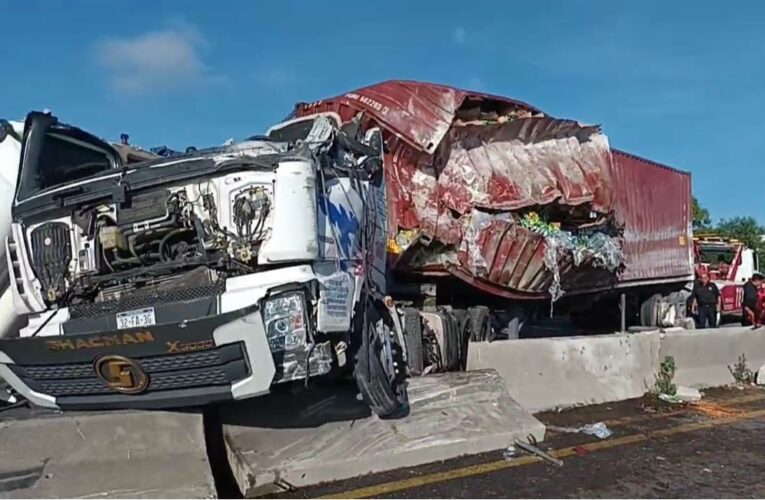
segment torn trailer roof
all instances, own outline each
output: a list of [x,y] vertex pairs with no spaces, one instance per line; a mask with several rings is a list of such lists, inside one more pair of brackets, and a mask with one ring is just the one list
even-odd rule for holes
[[629,154],[612,150],[600,127],[552,117],[532,106],[517,100],[433,84],[409,81],[388,81],[311,103],[298,103],[293,114],[298,117],[330,113],[344,123],[359,122],[364,129],[374,125],[383,128],[387,145],[386,176],[389,196],[389,230],[396,269],[434,275],[450,274],[494,295],[525,298],[559,297],[564,293],[582,293],[619,286],[678,281],[692,277],[690,198],[690,175]]

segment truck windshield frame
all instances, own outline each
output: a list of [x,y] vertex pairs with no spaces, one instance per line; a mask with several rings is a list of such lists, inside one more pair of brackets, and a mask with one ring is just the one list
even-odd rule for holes
[[15,206],[43,195],[80,184],[91,178],[96,178],[116,169],[120,164],[116,151],[106,142],[80,129],[58,122],[57,118],[47,113],[31,112],[27,117],[24,128],[21,157],[15,196]]
[[95,147],[91,145],[47,130],[44,135],[37,160],[32,164],[25,162],[21,167],[19,187],[17,191],[16,202],[22,202],[36,195],[44,193],[53,189],[66,186],[101,174],[114,168],[114,164],[108,151]]

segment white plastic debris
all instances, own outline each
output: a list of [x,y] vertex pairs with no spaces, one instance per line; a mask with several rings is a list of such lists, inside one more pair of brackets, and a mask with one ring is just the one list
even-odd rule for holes
[[676,390],[676,396],[680,398],[683,402],[692,402],[701,400],[702,396],[699,390],[690,387],[682,386],[678,386]]
[[698,401],[702,399],[702,393],[696,389],[684,386],[678,386],[674,395],[663,393],[659,395],[659,399],[666,402],[674,404],[692,402]]
[[682,400],[675,395],[671,395],[664,393],[662,393],[658,395],[659,399],[668,403],[674,404],[678,404],[683,402]]
[[503,457],[506,461],[510,461],[514,459],[517,455],[517,451],[516,446],[512,445],[507,448],[502,453]]
[[612,435],[612,431],[608,428],[604,422],[597,422],[597,423],[586,425],[581,427],[581,431],[586,434],[595,436],[601,439],[606,439]]
[[596,423],[584,425],[576,428],[570,427],[560,427],[547,425],[547,428],[552,431],[570,433],[583,433],[588,435],[592,435],[601,439],[606,439],[613,434],[604,422],[596,422]]

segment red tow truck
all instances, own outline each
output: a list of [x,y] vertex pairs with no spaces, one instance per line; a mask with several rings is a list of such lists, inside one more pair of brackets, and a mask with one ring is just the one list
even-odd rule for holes
[[743,285],[759,267],[757,253],[739,240],[727,238],[712,234],[702,234],[694,237],[694,246],[695,268],[697,277],[704,272],[708,273],[711,281],[715,283],[720,291],[722,302],[721,314],[723,319],[734,320],[739,320],[742,316]]

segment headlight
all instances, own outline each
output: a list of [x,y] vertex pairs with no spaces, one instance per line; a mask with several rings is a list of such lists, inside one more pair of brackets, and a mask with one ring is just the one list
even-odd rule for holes
[[306,332],[304,297],[302,293],[290,293],[271,298],[265,301],[263,307],[263,318],[271,352],[277,352],[294,349],[305,345]]

